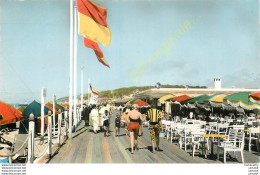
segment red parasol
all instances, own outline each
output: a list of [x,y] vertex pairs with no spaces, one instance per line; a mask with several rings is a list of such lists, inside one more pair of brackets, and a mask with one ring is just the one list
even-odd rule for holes
[[176,102],[174,101],[180,102],[191,99],[192,98],[187,95],[182,95],[177,97],[176,97],[172,99],[170,100],[174,102]]
[[260,101],[260,92],[258,93],[249,94],[249,97],[251,97],[256,101]]
[[134,101],[133,105],[136,104],[139,106],[148,106],[150,105],[146,102],[142,100],[139,100],[135,102]]

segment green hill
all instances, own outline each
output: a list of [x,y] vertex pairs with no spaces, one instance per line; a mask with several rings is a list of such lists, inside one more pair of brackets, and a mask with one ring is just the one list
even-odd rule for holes
[[[108,90],[100,91],[99,94],[99,98],[118,98],[123,96],[127,96],[138,92],[154,88],[154,86],[133,86],[131,87],[124,87],[113,90]],[[161,85],[162,88],[184,88],[187,86],[180,85]],[[57,101],[61,102],[68,101],[68,97],[64,97],[57,100]],[[205,86],[188,86],[190,88],[208,88]],[[88,94],[84,94],[84,99],[86,99],[88,98]],[[80,98],[79,95],[78,98]]]

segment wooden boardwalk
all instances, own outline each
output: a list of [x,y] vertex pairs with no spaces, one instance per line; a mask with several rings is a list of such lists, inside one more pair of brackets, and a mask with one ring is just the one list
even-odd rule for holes
[[[149,131],[147,127],[143,127],[143,136],[138,138],[138,144],[139,150],[134,153],[135,154],[130,154],[130,137],[126,136],[125,133],[124,128],[122,128],[120,130],[121,137],[115,137],[114,127],[114,123],[115,115],[116,111],[114,111],[110,120],[111,125],[110,126],[111,136],[105,138],[103,132],[97,134],[93,134],[92,127],[84,128],[82,121],[78,131],[74,135],[72,140],[67,140],[60,149],[56,152],[52,158],[48,163],[218,163],[222,164],[222,161],[206,159],[198,155],[192,158],[191,154],[191,150],[184,151],[183,149],[179,149],[177,143],[171,143],[164,139],[160,139],[160,147],[163,151],[158,151],[154,153],[151,152],[151,143]],[[259,154],[255,153],[250,153],[244,150],[245,163],[255,163],[259,162]],[[241,159],[239,154],[237,160],[227,159],[227,163],[240,163]]]

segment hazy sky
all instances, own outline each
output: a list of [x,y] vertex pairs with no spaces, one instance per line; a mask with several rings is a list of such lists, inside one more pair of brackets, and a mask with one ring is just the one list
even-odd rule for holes
[[[195,85],[213,87],[213,78],[218,77],[222,79],[222,87],[227,88],[234,86],[241,88],[260,88],[259,29],[259,4],[257,0],[133,0],[94,0],[99,4],[107,9],[108,14],[107,22],[111,31],[112,38],[110,46],[99,45],[105,57],[111,68],[107,68],[98,62],[93,50],[84,47],[83,37],[79,35],[78,42],[78,85],[77,92],[80,93],[80,66],[84,64],[84,92],[87,93],[87,83],[90,78],[93,87],[98,90],[114,89],[122,87],[134,86],[155,85],[158,81],[162,84]],[[52,99],[52,94],[56,94],[58,98],[69,95],[69,0],[0,0],[0,100],[8,103],[29,102],[35,99],[40,101],[41,87],[47,87],[47,99]],[[192,24],[186,30],[184,24],[187,20]],[[138,71],[138,67],[143,70],[141,75]],[[132,70],[132,78],[129,76]],[[158,57],[155,62],[156,53]],[[171,38],[174,44],[170,43]]]

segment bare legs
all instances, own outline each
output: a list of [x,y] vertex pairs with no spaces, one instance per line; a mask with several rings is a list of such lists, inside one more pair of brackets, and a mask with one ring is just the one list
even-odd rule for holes
[[115,136],[119,136],[119,128],[117,126],[115,130],[116,130],[116,132]]
[[135,151],[137,149],[138,143],[138,133],[134,133],[134,137],[135,141],[134,139],[135,145]]
[[[152,142],[152,152],[155,152],[155,142]],[[156,149],[159,150],[159,142],[156,142]]]
[[134,148],[133,149],[134,145],[134,132],[132,131],[130,131],[130,140],[131,150],[131,154],[133,154]]
[[104,131],[105,129],[104,136],[107,136],[108,138],[109,134],[109,127],[105,126],[104,127]]
[[133,131],[130,131],[130,139],[131,151],[132,155],[134,152],[134,145],[136,149],[137,148],[138,142],[137,138],[138,140],[138,133],[134,133]]

